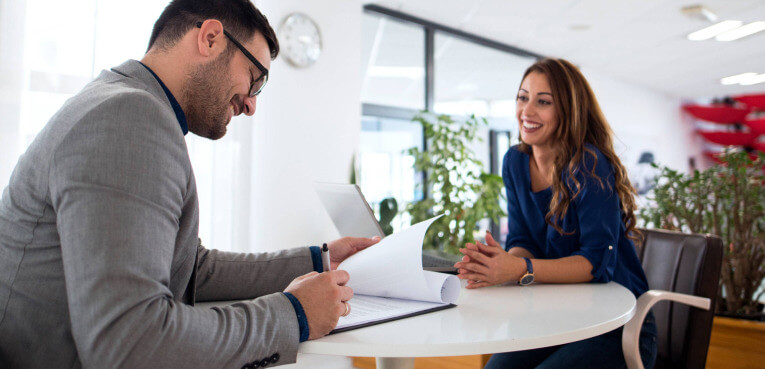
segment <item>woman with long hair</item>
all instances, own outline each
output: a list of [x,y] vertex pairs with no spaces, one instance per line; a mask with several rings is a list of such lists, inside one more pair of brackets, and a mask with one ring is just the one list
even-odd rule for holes
[[[565,60],[547,58],[538,61],[525,71],[518,93],[516,108],[521,143],[509,149],[504,158],[503,175],[508,201],[508,235],[504,250],[487,232],[486,243],[467,244],[461,251],[466,255],[455,266],[459,268],[459,278],[468,280],[467,288],[476,288],[512,282],[525,286],[535,282],[552,283],[616,282],[627,288],[637,297],[649,288],[633,242],[641,236],[636,229],[634,192],[624,167],[613,149],[613,134],[586,79],[574,65]],[[495,354],[485,368],[626,368],[621,347],[621,328],[596,337],[563,345],[525,351]],[[649,313],[643,326],[640,341],[642,361],[647,369],[653,367],[656,354],[656,327],[653,315]]]

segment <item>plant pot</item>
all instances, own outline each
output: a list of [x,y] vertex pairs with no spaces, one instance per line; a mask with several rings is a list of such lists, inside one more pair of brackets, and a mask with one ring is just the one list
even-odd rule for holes
[[756,312],[758,313],[746,314],[724,313],[716,313],[717,316],[729,318],[733,319],[737,319],[753,321],[760,322],[765,322],[765,313],[761,312]]
[[[763,312],[765,305],[762,303],[757,303],[757,312],[749,314],[727,312],[727,311],[716,312],[715,315],[728,318],[737,319],[749,320],[754,321],[765,322],[765,312]],[[721,310],[725,310],[727,305],[725,300],[723,297],[719,302]]]

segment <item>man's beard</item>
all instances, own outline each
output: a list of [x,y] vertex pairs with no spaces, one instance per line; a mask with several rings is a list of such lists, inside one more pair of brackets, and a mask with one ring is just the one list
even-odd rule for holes
[[225,86],[230,85],[229,64],[231,57],[230,53],[224,52],[216,59],[208,63],[199,66],[191,72],[183,93],[186,109],[185,113],[189,130],[197,135],[211,139],[216,140],[224,136],[226,132],[226,126],[229,120],[228,116],[230,101],[230,97],[226,95]]

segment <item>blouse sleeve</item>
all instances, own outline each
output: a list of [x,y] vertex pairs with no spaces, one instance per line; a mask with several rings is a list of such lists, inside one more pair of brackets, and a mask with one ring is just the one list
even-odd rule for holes
[[[584,156],[585,168],[575,175],[583,186],[581,193],[573,200],[580,231],[579,240],[581,248],[572,255],[583,255],[592,265],[593,282],[609,282],[613,277],[615,267],[617,263],[617,248],[622,221],[619,197],[616,192],[613,171],[610,164],[602,154],[598,153],[597,163],[590,154],[585,152]],[[595,165],[595,173],[600,179],[592,177],[587,168],[591,168]]]
[[522,156],[516,152],[514,156],[512,147],[504,157],[503,164],[503,180],[506,188],[508,221],[508,233],[505,246],[507,251],[514,247],[520,247],[527,250],[536,258],[540,258],[542,253],[538,246],[533,242],[526,222],[526,218],[522,211],[516,190],[515,182],[521,178],[514,178],[513,173],[512,166],[521,164],[518,158]]

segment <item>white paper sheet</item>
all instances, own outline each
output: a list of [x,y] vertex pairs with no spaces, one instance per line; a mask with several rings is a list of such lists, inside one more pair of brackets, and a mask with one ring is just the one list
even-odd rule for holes
[[433,222],[441,215],[416,224],[407,229],[384,238],[379,243],[352,256],[339,265],[338,269],[349,271],[350,279],[347,285],[353,289],[355,294],[376,296],[445,303],[454,303],[459,295],[460,284],[456,276],[422,270],[422,246],[426,231]]
[[460,284],[456,276],[447,274],[425,271],[422,267],[422,246],[426,230],[441,215],[416,224],[407,229],[389,236],[372,246],[350,257],[340,264],[338,269],[347,271],[351,276],[347,285],[354,290],[354,297],[349,302],[351,306],[351,315],[341,318],[336,329],[397,317],[454,303],[459,296]]

